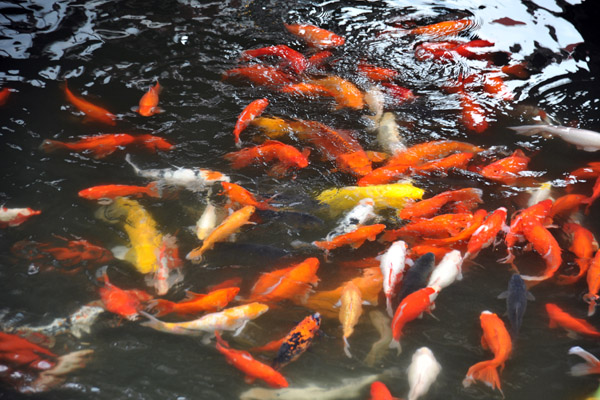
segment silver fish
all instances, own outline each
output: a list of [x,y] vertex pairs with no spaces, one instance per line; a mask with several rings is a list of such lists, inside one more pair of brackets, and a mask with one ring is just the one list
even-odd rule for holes
[[589,130],[553,125],[526,125],[522,126],[508,127],[519,134],[529,136],[539,134],[545,137],[552,137],[556,136],[567,142],[575,145],[578,149],[590,152],[594,152],[600,150],[600,133]]

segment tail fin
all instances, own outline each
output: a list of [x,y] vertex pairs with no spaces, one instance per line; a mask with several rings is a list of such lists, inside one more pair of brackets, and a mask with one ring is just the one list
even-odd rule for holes
[[491,387],[493,389],[498,389],[504,398],[501,386],[496,364],[490,360],[491,361],[486,361],[480,362],[470,367],[463,382],[462,381],[464,387],[469,387],[474,381],[480,381]]
[[163,193],[163,185],[161,184],[157,181],[148,184],[146,187],[148,190],[147,194],[152,197],[159,198],[161,198]]
[[128,152],[125,156],[125,161],[129,164],[131,165],[135,172],[135,173],[139,175],[141,170],[131,161],[131,157],[129,153]]
[[224,155],[224,158],[232,164],[232,168],[237,169],[243,168],[244,167],[248,165],[251,161],[247,155],[242,151],[244,150],[239,150],[241,151],[229,153]]
[[344,351],[346,355],[348,358],[352,358],[352,356],[350,352],[350,346],[346,337],[343,337],[344,345]]
[[599,373],[600,369],[600,361],[596,357],[579,346],[574,347],[570,348],[568,353],[572,355],[576,355],[584,359],[586,363],[580,363],[575,365],[571,368],[570,373],[573,376],[580,376]]
[[[533,136],[531,135],[541,134],[544,136],[551,136],[547,130],[548,125],[525,125],[521,126],[512,126],[507,128],[516,131],[516,133],[527,136]],[[544,132],[547,135],[543,135]]]
[[138,313],[149,319],[147,321],[140,323],[140,325],[149,327],[155,329],[159,330],[162,326],[162,322],[153,316],[143,311],[139,311]]
[[400,355],[402,351],[402,349],[399,341],[400,340],[392,339],[389,344],[389,348],[392,349],[397,349],[397,355]]
[[589,304],[588,309],[588,317],[593,316],[595,312],[595,309],[597,305],[597,301],[600,297],[600,296],[590,293],[583,295],[583,300],[587,302]]
[[157,317],[163,316],[169,314],[173,311],[175,303],[167,300],[161,299],[156,299],[148,303],[148,307],[156,311],[154,315]]
[[66,144],[62,142],[54,140],[49,139],[45,139],[40,146],[41,150],[47,153],[49,153],[62,149],[67,148]]

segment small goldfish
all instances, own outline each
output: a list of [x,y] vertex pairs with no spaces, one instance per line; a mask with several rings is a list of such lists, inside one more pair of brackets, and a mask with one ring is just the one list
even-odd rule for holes
[[600,337],[600,332],[588,322],[586,320],[574,317],[564,311],[559,307],[552,303],[547,303],[545,306],[549,319],[550,319],[549,326],[551,328],[561,327],[569,332],[573,332],[594,337]]
[[246,50],[241,54],[240,61],[247,61],[257,57],[274,56],[284,59],[286,64],[297,74],[302,74],[308,66],[308,63],[304,55],[295,50],[285,45],[276,45],[256,49]]
[[64,247],[54,246],[48,243],[39,243],[32,241],[21,241],[17,242],[12,246],[11,251],[16,255],[31,261],[45,260],[52,264],[58,263],[63,267],[72,267],[81,264],[103,264],[113,259],[112,253],[108,250],[102,247],[94,245],[86,240],[69,240]]
[[535,281],[539,281],[551,278],[558,269],[562,263],[561,250],[560,246],[551,233],[538,221],[534,221],[526,224],[523,228],[523,233],[528,242],[532,244],[535,251],[542,256],[545,261],[546,267],[545,271],[539,276],[530,276],[522,275],[522,280]]
[[319,84],[304,82],[299,82],[301,83],[287,85],[280,88],[280,92],[292,95],[305,97],[306,98],[315,98],[319,97],[326,96],[334,97],[334,93],[324,86]]
[[142,96],[139,102],[139,106],[136,111],[141,115],[147,117],[162,112],[162,110],[157,106],[159,101],[159,94],[162,88],[157,81],[155,86],[151,86],[147,92]]
[[342,291],[340,300],[341,302],[339,314],[339,319],[342,325],[343,330],[344,352],[351,359],[350,346],[347,340],[354,331],[354,327],[357,323],[362,313],[362,296],[359,288],[351,281],[344,285],[344,287]]
[[335,47],[339,47],[345,43],[345,39],[342,37],[330,31],[313,25],[305,24],[284,24],[287,30],[292,34],[304,40],[308,46],[320,49]]
[[1,106],[5,105],[11,93],[11,91],[10,89],[5,87],[1,90],[0,91],[0,106]]
[[385,384],[380,381],[376,381],[371,384],[370,389],[370,396],[369,400],[393,400],[394,398],[389,390]]
[[269,140],[260,145],[226,154],[224,158],[231,162],[233,169],[239,169],[255,163],[269,162],[276,160],[275,165],[269,170],[268,174],[277,177],[283,177],[289,169],[294,168],[299,169],[304,168],[309,165],[308,156],[311,150],[307,149],[301,152],[292,146],[273,140]]
[[202,259],[202,255],[208,250],[212,249],[215,243],[226,240],[230,235],[234,233],[245,224],[250,224],[249,219],[256,209],[254,206],[245,206],[241,209],[236,211],[230,215],[218,226],[214,230],[203,242],[201,247],[198,247],[194,249],[187,254],[186,258],[194,262],[198,262]]
[[588,291],[583,297],[584,301],[585,301],[589,304],[588,311],[588,316],[594,315],[597,302],[600,297],[598,293],[600,290],[600,251],[597,251],[595,256],[591,262],[589,269],[587,271],[587,279]]
[[482,133],[486,131],[489,125],[487,119],[487,114],[483,106],[476,101],[474,97],[462,89],[459,93],[460,103],[462,111],[460,119],[463,124],[469,131],[477,133]]
[[237,350],[230,348],[228,343],[223,340],[217,331],[216,336],[217,340],[216,349],[226,357],[228,363],[232,365],[241,371],[246,375],[245,379],[248,383],[252,383],[256,379],[260,379],[267,383],[270,387],[277,388],[282,388],[290,386],[283,375],[271,367],[253,358],[249,352]]
[[65,80],[65,93],[68,100],[78,109],[91,119],[113,126],[116,125],[116,116],[107,110],[103,108],[93,104],[81,98],[74,95],[69,89]]
[[267,98],[261,98],[253,101],[245,107],[238,117],[233,131],[235,144],[237,148],[241,147],[240,139],[240,135],[243,130],[249,125],[254,118],[261,115],[266,108],[268,106],[269,102]]
[[113,199],[116,197],[128,197],[126,196],[141,197],[144,195],[157,198],[161,198],[161,190],[156,182],[152,182],[146,186],[118,185],[100,185],[81,190],[77,195],[88,200]]
[[500,380],[497,369],[498,367],[502,370],[512,351],[512,344],[510,336],[503,322],[496,314],[489,311],[483,311],[480,315],[480,320],[483,331],[481,342],[483,348],[488,348],[493,352],[494,356],[492,360],[480,362],[470,367],[462,383],[464,387],[468,387],[474,382],[478,380],[483,382],[494,389],[496,388],[502,393]]
[[274,369],[278,370],[291,362],[295,361],[298,357],[308,349],[312,343],[313,339],[320,327],[321,321],[321,317],[318,312],[306,317],[291,330],[285,338],[283,344],[279,349],[277,355],[273,361],[272,365]]
[[35,215],[41,214],[41,211],[28,208],[9,208],[2,206],[0,209],[0,228],[15,227],[20,225],[32,216]]
[[360,60],[357,66],[358,73],[366,77],[372,81],[376,82],[383,81],[388,81],[399,75],[397,71],[392,69],[376,66],[368,63],[363,60]]
[[476,23],[470,19],[459,19],[461,20],[445,21],[425,26],[410,29],[405,32],[412,35],[423,35],[433,37],[439,37],[455,35],[471,28]]
[[145,302],[152,300],[152,296],[144,291],[135,289],[125,290],[118,287],[110,283],[105,268],[102,272],[104,280],[104,286],[99,289],[101,299],[105,308],[109,311],[131,320],[136,320],[140,311],[141,311]]
[[575,261],[579,267],[579,272],[575,275],[562,275],[558,276],[558,284],[573,284],[586,274],[594,254],[598,249],[598,244],[593,235],[589,230],[576,223],[565,223],[562,227],[564,232],[571,237],[571,245],[568,250],[576,255]]

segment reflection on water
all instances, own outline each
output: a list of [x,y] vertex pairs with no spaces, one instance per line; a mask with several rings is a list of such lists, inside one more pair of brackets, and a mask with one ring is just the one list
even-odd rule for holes
[[[43,212],[20,227],[0,230],[0,303],[5,311],[4,326],[40,326],[65,317],[99,297],[95,266],[70,274],[38,268],[11,253],[11,246],[19,241],[54,242],[81,239],[110,248],[128,243],[123,228],[94,219],[97,206],[76,196],[79,190],[101,184],[147,185],[124,161],[123,151],[101,160],[77,153],[46,154],[38,149],[44,139],[71,141],[84,135],[104,133],[156,134],[177,145],[173,151],[155,154],[138,152],[134,158],[143,168],[198,167],[225,172],[248,190],[296,214],[280,215],[261,213],[266,221],[239,234],[240,246],[222,244],[207,256],[206,267],[185,263],[185,280],[165,297],[179,301],[187,290],[204,293],[207,287],[234,277],[242,278],[242,293],[246,293],[261,274],[311,253],[291,247],[291,242],[321,240],[337,223],[313,198],[324,189],[355,184],[356,178],[333,171],[335,165],[311,154],[311,165],[289,180],[266,176],[260,167],[233,171],[222,155],[235,150],[231,133],[239,112],[254,99],[269,96],[268,115],[315,120],[337,128],[355,131],[365,150],[378,149],[361,112],[331,111],[330,100],[296,100],[261,87],[221,81],[223,71],[236,67],[242,50],[283,43],[310,56],[312,50],[285,30],[283,23],[311,23],[345,36],[347,45],[334,51],[330,73],[352,80],[364,91],[372,84],[355,73],[358,59],[398,71],[397,83],[414,91],[415,101],[385,106],[395,113],[408,145],[442,138],[469,141],[509,156],[515,148],[524,148],[533,159],[529,167],[545,181],[553,181],[560,197],[566,173],[597,159],[597,154],[580,152],[556,140],[516,136],[505,127],[531,122],[527,110],[543,110],[560,124],[599,131],[598,90],[592,71],[600,55],[591,53],[582,58],[580,49],[594,49],[565,16],[577,8],[562,1],[290,1],[238,1],[216,2],[185,0],[161,2],[67,1],[0,2],[0,86],[13,89],[6,105],[0,108],[1,169],[0,202],[8,207],[30,207]],[[494,260],[504,255],[504,246],[484,251],[476,260],[485,267],[466,266],[464,280],[446,289],[437,301],[436,320],[426,317],[406,332],[403,355],[387,354],[372,368],[361,362],[380,335],[365,312],[351,339],[353,360],[344,356],[338,319],[326,319],[311,351],[283,370],[293,387],[334,384],[348,377],[359,377],[399,368],[397,377],[385,381],[397,397],[408,392],[405,370],[416,347],[428,345],[444,369],[426,398],[488,398],[498,395],[482,385],[464,390],[461,382],[469,365],[490,355],[480,347],[479,313],[487,308],[501,314],[505,303],[494,298],[505,289],[510,273]],[[236,398],[250,386],[216,351],[199,340],[156,332],[105,313],[81,340],[69,335],[57,336],[55,352],[94,349],[93,361],[70,377],[64,388],[44,394],[44,398]],[[597,355],[599,348],[593,340],[566,338],[561,332],[548,329],[544,303],[551,301],[585,309],[580,297],[586,284],[566,288],[547,281],[532,289],[538,301],[529,304],[519,340],[501,378],[506,398],[580,398],[596,389],[594,379],[568,377],[570,345],[581,345]],[[415,60],[415,46],[429,40],[401,34],[399,30],[458,18],[472,18],[477,24],[451,40],[488,39],[494,59]],[[513,77],[504,81],[516,98],[509,102],[476,90],[476,99],[488,114],[490,125],[484,135],[473,135],[460,123],[461,99],[446,87],[461,76],[490,74],[505,65],[525,62],[531,74],[527,79]],[[207,195],[182,192],[156,200],[140,200],[164,233],[176,234],[183,254],[199,244],[190,229],[203,212]],[[415,178],[414,184],[425,189],[428,196],[449,189],[471,186],[483,188],[486,211],[503,205],[514,211],[526,201],[525,189],[482,182],[467,173]],[[240,348],[262,344],[283,335],[312,310],[283,302],[255,321],[233,343]],[[116,128],[83,121],[83,115],[64,99],[64,80],[75,92],[117,115]],[[157,79],[164,88],[159,97],[164,112],[145,119],[130,109]],[[355,270],[322,262],[318,290],[330,290],[359,275]],[[144,280],[127,262],[109,262],[111,281],[126,288],[146,288]],[[384,248],[372,242],[361,249],[335,255],[345,262],[372,256]],[[599,232],[597,206],[587,217],[587,226],[595,233]],[[213,192],[211,200],[221,205],[224,199]],[[250,145],[253,127],[244,142]]]

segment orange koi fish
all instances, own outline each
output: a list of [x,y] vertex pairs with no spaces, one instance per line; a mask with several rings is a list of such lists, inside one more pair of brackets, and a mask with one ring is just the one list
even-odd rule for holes
[[247,61],[257,57],[274,56],[284,59],[293,71],[297,74],[302,74],[308,65],[306,58],[299,52],[285,45],[276,45],[256,49],[246,50],[241,54],[240,61]]
[[374,225],[362,226],[351,232],[334,237],[331,241],[314,241],[312,244],[324,250],[329,251],[346,245],[350,245],[354,249],[358,248],[363,245],[366,240],[374,241],[377,235],[385,229],[385,224],[376,224]]
[[274,67],[256,64],[231,69],[223,73],[222,78],[224,80],[236,80],[249,81],[256,85],[270,87],[277,87],[293,83],[296,80],[291,76]]
[[243,149],[236,152],[229,153],[224,156],[226,160],[230,161],[234,169],[239,169],[255,163],[264,163],[278,160],[268,172],[270,176],[283,177],[290,168],[301,169],[309,165],[308,157],[310,150],[306,149],[302,152],[293,147],[274,140],[267,140],[261,145],[250,148]]
[[589,214],[589,210],[594,201],[598,199],[600,196],[600,177],[598,177],[595,183],[593,188],[593,192],[591,196],[582,201],[582,204],[587,204],[585,212],[587,216],[588,212]]
[[449,21],[445,21],[421,27],[409,29],[406,33],[413,35],[424,35],[434,37],[439,37],[455,35],[464,31],[474,26],[475,22],[470,19],[460,19],[462,20]]
[[157,81],[155,86],[150,87],[148,91],[141,97],[137,111],[140,115],[148,117],[163,111],[157,106],[159,101],[159,94],[162,88]]
[[305,302],[309,292],[313,286],[317,284],[319,280],[316,274],[319,267],[319,259],[311,257],[296,265],[280,270],[264,274],[256,283],[252,289],[248,301],[269,302],[275,302],[287,299],[302,303]]
[[252,101],[249,105],[247,105],[239,116],[237,120],[233,131],[235,144],[238,148],[241,146],[240,141],[240,135],[243,130],[249,125],[252,120],[263,113],[269,103],[268,98],[263,98]]
[[105,269],[103,272],[104,286],[99,289],[100,296],[105,308],[109,311],[119,315],[132,321],[137,319],[139,313],[143,307],[143,303],[152,300],[152,296],[144,291],[135,289],[125,290],[118,287],[110,283]]
[[468,205],[468,207],[473,207],[482,202],[482,190],[474,188],[466,188],[455,190],[443,192],[431,198],[422,200],[406,206],[397,215],[402,219],[409,219],[426,218],[434,216],[443,206],[451,202],[461,202]]
[[245,206],[241,209],[236,211],[227,217],[220,225],[215,228],[207,238],[203,241],[202,246],[195,248],[186,255],[186,259],[191,260],[196,263],[201,261],[203,254],[208,250],[212,249],[215,243],[226,240],[229,236],[246,224],[254,224],[248,220],[255,211],[255,206]]
[[493,360],[483,361],[478,363],[470,367],[463,382],[463,386],[467,387],[476,381],[482,381],[493,389],[497,388],[502,394],[500,379],[498,373],[498,366],[502,370],[512,351],[512,344],[510,336],[503,322],[496,314],[489,311],[483,311],[480,316],[480,320],[483,333],[481,341],[483,348],[488,348],[493,352],[494,356]]
[[550,328],[562,327],[564,329],[568,331],[594,337],[600,337],[600,332],[593,327],[590,323],[583,319],[576,318],[565,312],[558,306],[552,303],[547,303],[545,306],[550,320],[549,325]]
[[11,90],[8,88],[2,88],[4,89],[0,90],[0,106],[1,106],[5,105],[11,93]]
[[523,233],[528,242],[532,244],[535,251],[542,256],[546,264],[546,268],[542,275],[538,276],[521,275],[523,280],[539,281],[551,278],[558,269],[562,263],[561,249],[555,238],[552,235],[540,222],[534,221],[531,223],[527,223],[523,228]]
[[485,109],[468,93],[463,90],[459,92],[460,103],[462,111],[460,119],[462,123],[469,131],[477,133],[482,133],[486,131],[489,126]]
[[17,257],[24,258],[31,261],[46,261],[51,264],[58,262],[63,267],[72,267],[81,264],[89,264],[100,265],[113,260],[113,254],[108,250],[102,247],[94,245],[85,240],[68,240],[65,247],[53,246],[48,243],[41,243],[25,240],[17,242],[12,246],[11,250]]
[[571,185],[581,180],[587,180],[597,178],[600,174],[600,162],[589,162],[585,167],[579,168],[570,173],[566,180]]
[[402,335],[402,330],[407,323],[417,318],[425,312],[431,312],[435,307],[434,302],[440,290],[440,286],[436,286],[432,287],[425,287],[414,292],[404,298],[395,311],[392,323],[393,338],[389,345],[389,348],[396,348],[398,356],[401,353],[402,349],[399,341]]
[[427,162],[419,166],[411,167],[411,171],[416,174],[423,175],[429,175],[436,172],[439,176],[442,173],[446,174],[451,169],[465,169],[470,161],[473,157],[475,153],[466,153],[462,152],[460,153],[456,153],[441,159]]
[[518,149],[510,156],[499,160],[484,167],[480,172],[480,174],[488,179],[503,183],[509,185],[515,184],[520,176],[519,173],[527,169],[530,158],[525,155],[522,150]]
[[549,217],[553,218],[558,215],[568,214],[572,214],[578,210],[580,206],[587,198],[587,196],[579,194],[567,194],[556,199],[549,213]]
[[258,201],[254,195],[239,185],[233,183],[225,182],[221,182],[224,192],[222,195],[226,195],[229,200],[229,204],[225,207],[230,207],[237,204],[243,206],[251,205],[260,210],[277,210],[266,202],[268,201]]
[[400,74],[396,70],[375,66],[368,63],[361,59],[358,64],[357,69],[358,73],[362,75],[375,82],[386,81],[391,80]]
[[186,292],[186,300],[177,303],[162,299],[157,299],[148,303],[148,308],[155,311],[155,316],[158,317],[172,313],[180,315],[194,315],[203,312],[213,312],[218,311],[226,307],[234,298],[238,293],[240,289],[237,287],[227,287],[229,288],[216,289],[206,294],[201,294],[190,292]]
[[486,75],[483,88],[485,92],[496,95],[502,99],[508,101],[513,100],[514,95],[506,85],[502,77],[498,76],[494,76]]
[[20,225],[32,216],[35,215],[41,214],[41,211],[28,208],[9,208],[2,206],[0,209],[0,228],[13,227]]
[[260,379],[267,383],[270,387],[277,388],[281,388],[288,387],[289,384],[283,375],[271,367],[253,358],[249,352],[237,350],[230,348],[228,343],[223,340],[218,332],[216,332],[217,343],[215,348],[226,357],[228,363],[234,366],[245,374],[245,381],[250,384],[256,379]]
[[587,271],[587,278],[588,292],[583,297],[584,301],[585,301],[589,304],[588,311],[588,316],[593,316],[596,308],[598,299],[600,299],[598,293],[600,290],[600,251],[597,251],[595,256],[591,263],[590,267]]
[[591,259],[594,254],[598,249],[598,244],[593,235],[589,230],[576,223],[565,223],[562,227],[564,232],[571,237],[571,245],[568,250],[576,255],[575,261],[579,267],[579,272],[575,275],[562,275],[558,276],[558,284],[571,284],[576,282],[585,275],[588,270]]
[[483,224],[475,231],[473,233],[467,245],[467,251],[462,259],[465,260],[476,257],[481,250],[490,246],[495,240],[497,235],[501,230],[505,230],[508,228],[505,223],[507,214],[506,208],[500,207],[488,216]]
[[417,96],[410,89],[403,87],[399,85],[388,82],[382,82],[381,84],[385,91],[385,93],[393,99],[395,104],[399,105],[412,100],[416,99]]
[[395,399],[391,394],[391,393],[385,384],[379,381],[376,381],[371,384],[370,389],[370,396],[369,400],[391,400]]
[[470,223],[464,229],[454,236],[446,238],[434,239],[429,239],[425,240],[422,244],[426,245],[439,246],[448,246],[452,244],[457,243],[463,242],[469,239],[472,235],[481,225],[487,216],[487,212],[483,209],[479,209],[473,214]]
[[288,31],[295,36],[304,40],[308,46],[320,49],[342,46],[345,42],[344,38],[328,30],[311,25],[305,24],[284,24]]
[[327,88],[325,86],[313,83],[301,82],[301,83],[286,85],[279,89],[280,92],[288,94],[310,98],[315,98],[323,96],[327,96],[334,97],[334,93],[333,93]]
[[330,76],[318,79],[314,79],[308,82],[325,87],[332,95],[336,101],[337,104],[335,108],[337,110],[346,107],[361,110],[364,106],[363,93],[352,83],[338,76]]
[[75,96],[69,89],[65,80],[65,93],[67,98],[76,108],[85,113],[87,117],[112,126],[116,125],[116,116],[105,109],[101,107],[95,105],[81,98]]
[[274,369],[278,370],[296,359],[310,347],[315,335],[320,328],[321,320],[320,314],[318,312],[306,317],[288,333],[273,362],[272,365]]
[[329,51],[325,50],[323,50],[313,55],[307,60],[308,62],[308,68],[315,69],[319,69],[323,67],[328,59],[333,56],[333,53]]
[[410,222],[398,229],[386,231],[380,240],[385,242],[394,241],[400,238],[416,237],[417,238],[446,238],[457,234],[471,223],[473,219],[473,214],[469,213],[462,213],[458,214],[445,214],[436,216],[430,219],[422,219]]
[[161,198],[161,190],[156,182],[152,182],[146,186],[120,185],[101,185],[88,188],[78,192],[78,196],[88,200],[111,199],[118,197],[128,197],[126,196],[141,197],[144,195],[157,198]]
[[341,304],[339,314],[339,319],[343,329],[344,353],[351,359],[350,346],[348,342],[348,337],[352,335],[354,328],[358,321],[362,313],[362,297],[360,289],[351,281],[344,285],[340,298]]
[[409,253],[409,258],[415,260],[428,253],[433,253],[435,257],[435,262],[440,262],[443,257],[449,252],[453,249],[449,247],[441,247],[430,245],[424,244],[426,245],[416,245],[411,247]]

